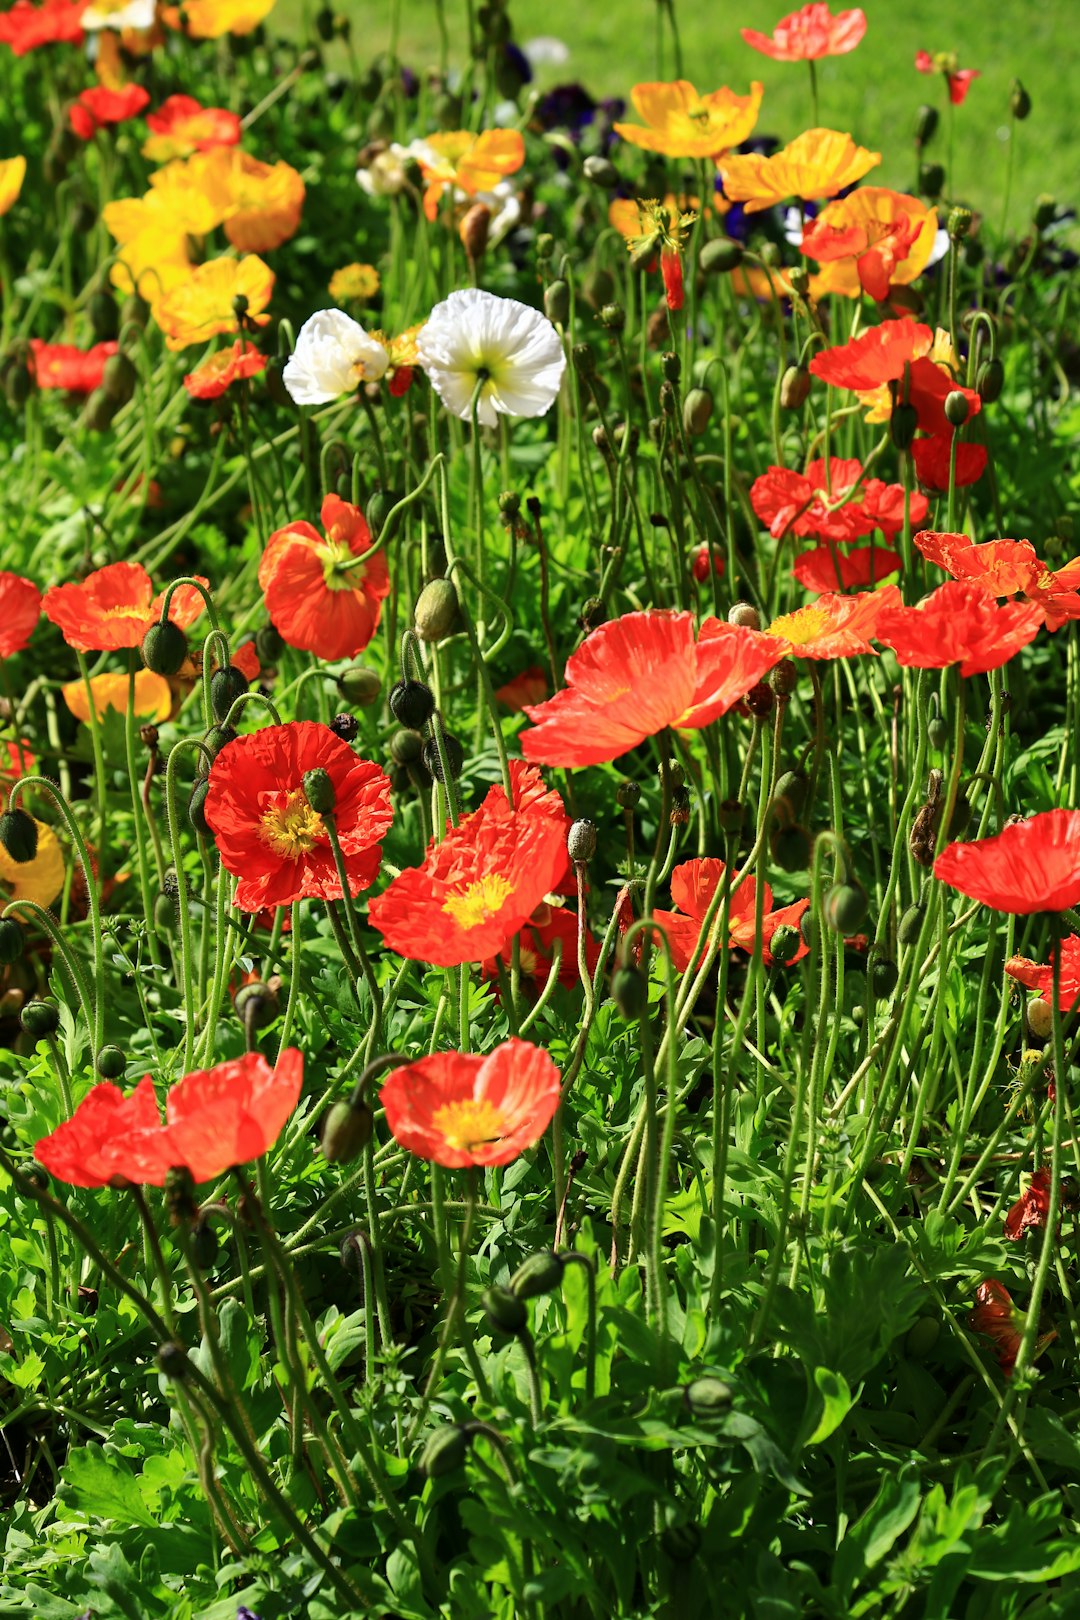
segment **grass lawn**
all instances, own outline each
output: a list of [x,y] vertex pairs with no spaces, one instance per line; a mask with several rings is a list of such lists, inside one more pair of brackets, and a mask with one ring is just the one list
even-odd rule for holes
[[[868,34],[853,56],[824,60],[819,69],[821,122],[849,130],[863,143],[886,154],[874,181],[908,190],[914,178],[910,139],[914,113],[921,101],[944,104],[944,80],[917,75],[912,62],[917,49],[958,51],[961,65],[982,71],[954,118],[958,191],[999,225],[1005,181],[1010,122],[1007,103],[1013,78],[1019,75],[1033,99],[1033,113],[1017,131],[1011,221],[1017,229],[1032,198],[1045,191],[1074,206],[1080,201],[1080,180],[1072,102],[1066,87],[1080,76],[1075,0],[1034,5],[1028,0],[1000,0],[976,7],[953,0],[865,0]],[[655,0],[620,0],[619,4],[574,0],[510,0],[517,40],[543,35],[559,37],[572,53],[564,68],[543,68],[541,84],[578,78],[597,94],[626,94],[635,81],[676,76],[669,42],[658,74]],[[787,8],[787,0],[742,0],[729,8],[677,0],[685,72],[703,91],[725,83],[742,92],[756,76],[767,89],[759,128],[789,139],[812,122],[808,77],[804,67],[771,62],[744,44],[738,30],[747,25],[768,32]],[[419,68],[438,56],[434,0],[400,0],[402,57]],[[357,49],[363,57],[387,47],[393,0],[343,0],[337,8],[353,18]],[[458,61],[463,51],[465,12],[464,0],[445,0]],[[298,25],[312,0],[279,0],[277,15]],[[947,121],[943,119],[933,156],[945,161]]]

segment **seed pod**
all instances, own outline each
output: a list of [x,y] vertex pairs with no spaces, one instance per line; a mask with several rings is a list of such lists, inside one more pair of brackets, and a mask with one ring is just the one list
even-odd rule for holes
[[803,942],[798,928],[788,925],[781,925],[774,932],[768,946],[769,952],[775,962],[781,965],[788,965],[793,961]]
[[411,680],[396,683],[389,695],[389,707],[398,723],[412,731],[418,731],[430,721],[435,709],[435,699],[431,688],[423,682]]
[[187,814],[189,822],[193,830],[201,837],[208,838],[212,836],[211,829],[205,817],[205,804],[209,789],[209,781],[205,779],[196,782],[189,799]]
[[182,629],[169,619],[150,625],[142,641],[141,654],[145,667],[158,675],[166,676],[177,675],[188,656],[188,646],[187,639]]
[[37,824],[29,814],[20,807],[0,813],[0,843],[15,864],[24,864],[33,860],[37,852],[38,840]]
[[773,858],[782,869],[789,872],[803,871],[808,865],[811,851],[811,842],[809,832],[800,824],[794,823],[789,826],[775,827],[770,837],[770,850]]
[[340,1101],[329,1111],[321,1137],[320,1148],[324,1158],[331,1163],[349,1163],[356,1159],[371,1139],[374,1125],[374,1115],[367,1103],[362,1101],[355,1105],[348,1101]]
[[698,437],[704,434],[710,421],[713,409],[713,395],[705,388],[693,388],[687,394],[683,403],[683,427],[688,436]]
[[638,1019],[646,1010],[648,998],[648,982],[642,971],[629,963],[617,969],[612,980],[612,998],[621,1017],[628,1020]]
[[1004,384],[1004,365],[996,356],[987,359],[980,364],[976,377],[976,388],[983,404],[992,404],[1000,397]]
[[925,915],[925,906],[919,903],[912,903],[903,914],[900,920],[897,936],[899,943],[903,946],[914,945],[919,939]]
[[39,999],[27,1002],[20,1011],[19,1020],[22,1030],[36,1039],[46,1038],[54,1035],[59,1027],[60,1019],[58,1006],[52,1000]]
[[0,918],[0,966],[11,966],[21,958],[24,953],[25,940],[22,927],[14,917]]
[[951,209],[947,217],[946,226],[949,237],[952,242],[959,242],[967,236],[973,220],[972,212],[966,208],[957,206]]
[[625,329],[626,321],[626,312],[624,306],[618,302],[610,302],[603,305],[599,311],[599,317],[601,324],[605,329],[614,333],[620,333]]
[[126,1070],[127,1061],[124,1052],[117,1045],[109,1044],[102,1047],[98,1052],[95,1065],[98,1073],[103,1079],[112,1081],[120,1079]]
[[561,1283],[566,1263],[554,1250],[533,1254],[519,1267],[510,1280],[509,1291],[522,1301],[553,1292]]
[[641,795],[641,789],[638,783],[630,779],[623,779],[616,788],[616,803],[623,809],[634,809],[640,801]]
[[481,202],[477,202],[468,208],[459,226],[459,236],[469,261],[473,265],[479,264],[486,252],[492,216],[490,206]]
[[333,811],[336,800],[334,782],[325,768],[318,767],[306,771],[302,778],[302,788],[308,804],[317,814],[323,815]]
[[723,1417],[731,1409],[733,1396],[730,1386],[724,1381],[714,1377],[702,1377],[685,1386],[683,1393],[684,1403],[692,1415],[699,1420]]
[[1010,110],[1013,117],[1019,121],[1023,121],[1027,119],[1032,109],[1031,97],[1022,83],[1019,79],[1014,79],[1010,99]]
[[792,658],[784,658],[778,662],[770,673],[769,679],[773,691],[778,699],[788,699],[796,688],[798,681],[798,670]]
[[329,729],[341,740],[351,744],[359,734],[359,723],[354,715],[347,713],[341,713],[334,716],[329,723]]
[[730,238],[718,238],[706,244],[699,254],[699,265],[706,274],[730,273],[740,265],[743,255],[743,249],[740,243]]
[[488,1322],[496,1330],[509,1334],[517,1334],[526,1326],[527,1314],[524,1303],[514,1294],[504,1287],[494,1287],[485,1291],[482,1297],[482,1302]]
[[233,705],[248,689],[248,677],[234,665],[230,664],[214,671],[210,683],[210,698],[211,710],[218,721],[224,723]]
[[809,396],[811,389],[811,375],[804,366],[790,365],[784,373],[780,385],[780,404],[784,409],[791,410],[801,408]]
[[597,828],[595,823],[588,819],[582,818],[573,822],[567,836],[567,850],[572,863],[587,863],[595,856],[597,841]]
[[[456,780],[460,775],[464,765],[465,755],[464,747],[458,738],[451,733],[443,731],[443,746],[449,771],[452,778]],[[422,758],[424,766],[432,777],[445,785],[442,760],[436,738],[432,735],[423,745]]]
[[453,582],[448,579],[435,579],[425,586],[417,600],[414,610],[414,624],[417,635],[425,642],[438,642],[451,632],[459,613],[459,602]]
[[377,700],[381,690],[381,679],[377,671],[367,666],[354,665],[343,671],[337,678],[338,691],[345,700],[359,707],[368,707]]
[[839,883],[832,886],[825,895],[823,909],[826,922],[833,930],[844,935],[854,934],[865,920],[868,908],[867,893],[859,886],[848,883]]
[[436,1479],[457,1471],[462,1465],[470,1447],[470,1436],[464,1428],[457,1424],[445,1426],[435,1431],[426,1442],[419,1465],[421,1471],[428,1479]]
[[870,982],[877,999],[886,999],[891,996],[897,985],[899,978],[899,973],[896,963],[889,958],[877,957],[870,966]]
[[138,380],[138,372],[131,358],[121,350],[113,355],[107,360],[103,371],[101,389],[116,409],[128,403],[134,395]]
[[751,714],[759,720],[764,720],[771,714],[775,705],[776,696],[773,687],[765,680],[756,683],[745,695],[744,701]]

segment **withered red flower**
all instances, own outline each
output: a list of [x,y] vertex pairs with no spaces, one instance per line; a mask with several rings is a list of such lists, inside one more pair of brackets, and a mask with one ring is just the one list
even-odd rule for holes
[[[1080,936],[1071,933],[1060,941],[1060,1001],[1063,1012],[1072,1011],[1080,1000]],[[1027,988],[1039,993],[1042,1000],[1048,1004],[1052,1003],[1053,981],[1053,963],[1042,965],[1024,957],[1014,956],[1005,961],[1005,972]]]
[[[998,1362],[1006,1377],[1011,1376],[1020,1348],[1026,1317],[1014,1304],[1008,1290],[998,1281],[989,1278],[978,1285],[975,1296],[976,1304],[969,1317],[970,1326],[975,1331],[991,1339],[995,1344]],[[1038,1337],[1033,1351],[1036,1358],[1058,1336],[1055,1329]]]
[[392,1135],[409,1153],[449,1168],[507,1164],[542,1137],[560,1101],[560,1072],[545,1050],[519,1039],[509,1039],[486,1056],[452,1052],[435,1054],[393,1071],[382,1084],[380,1097]]
[[932,55],[928,51],[920,49],[915,55],[915,68],[923,74],[943,74],[946,78],[950,102],[954,105],[962,104],[974,79],[981,76],[980,70],[959,69],[956,54],[952,52],[940,52]]
[[1006,826],[1000,834],[969,843],[953,842],[942,851],[934,865],[934,876],[972,899],[1004,912],[1021,915],[1044,911],[1059,912],[1080,904],[1080,810],[1055,809]]
[[1046,1225],[1049,1208],[1051,1173],[1047,1167],[1041,1167],[1034,1172],[1027,1188],[1009,1210],[1004,1220],[1004,1236],[1011,1241],[1018,1241],[1030,1230],[1040,1229]]

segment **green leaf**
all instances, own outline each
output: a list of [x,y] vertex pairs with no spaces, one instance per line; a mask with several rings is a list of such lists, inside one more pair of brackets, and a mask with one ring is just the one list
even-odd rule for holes
[[814,1372],[814,1381],[822,1402],[822,1414],[807,1444],[818,1444],[835,1432],[854,1404],[854,1398],[844,1377],[824,1366],[818,1366]]
[[849,1529],[836,1554],[833,1566],[833,1586],[846,1598],[861,1581],[888,1553],[896,1541],[912,1523],[920,1507],[920,1483],[917,1468],[907,1464],[896,1474],[886,1474],[875,1498],[861,1518]]
[[111,1448],[108,1456],[100,1444],[91,1443],[70,1452],[63,1469],[62,1482],[67,1502],[91,1517],[115,1521],[121,1525],[156,1528],[158,1521],[147,1509],[136,1478],[121,1455]]

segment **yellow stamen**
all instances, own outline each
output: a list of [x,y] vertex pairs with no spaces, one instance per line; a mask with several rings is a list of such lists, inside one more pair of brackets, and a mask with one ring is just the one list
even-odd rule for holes
[[471,1153],[480,1145],[498,1140],[503,1128],[503,1113],[488,1100],[467,1098],[442,1105],[432,1116],[432,1127],[442,1135],[447,1145],[457,1150]]
[[810,604],[790,614],[779,616],[768,628],[766,634],[786,640],[797,646],[807,644],[819,638],[829,627],[829,617],[826,611],[815,605]]
[[448,896],[442,909],[451,916],[458,926],[466,930],[476,928],[499,912],[513,886],[509,880],[498,874],[488,874],[469,885],[461,891]]
[[262,836],[274,853],[288,859],[296,859],[309,853],[325,835],[321,817],[308,803],[302,789],[294,789],[287,794],[285,801],[266,810],[261,818]]

